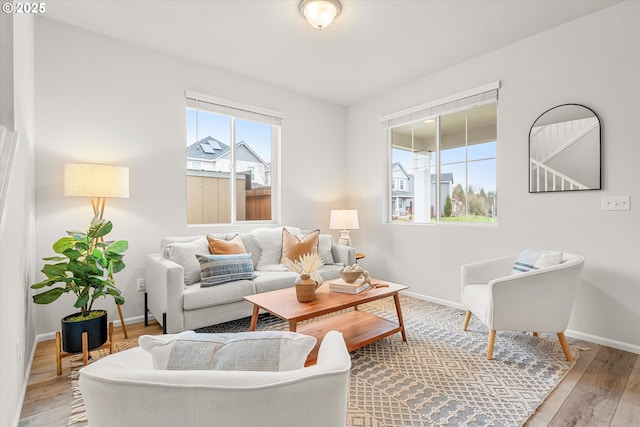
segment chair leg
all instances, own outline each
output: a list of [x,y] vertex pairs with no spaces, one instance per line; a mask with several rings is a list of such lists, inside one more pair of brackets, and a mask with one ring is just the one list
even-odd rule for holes
[[471,311],[467,310],[462,328],[462,331],[466,331],[472,314]]
[[567,341],[565,336],[563,332],[558,332],[557,335],[563,350],[565,356],[568,362],[573,362],[573,359],[569,349]]
[[490,330],[489,334],[489,338],[487,350],[487,360],[492,360],[493,358],[493,351],[496,333],[496,330]]

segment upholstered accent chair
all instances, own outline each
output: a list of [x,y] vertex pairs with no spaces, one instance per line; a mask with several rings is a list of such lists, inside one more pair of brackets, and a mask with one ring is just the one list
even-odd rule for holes
[[88,423],[92,427],[129,426],[152,427],[245,427],[249,426],[314,427],[344,427],[346,423],[347,405],[351,360],[341,333],[329,330],[321,342],[316,364],[304,368],[281,371],[185,370],[155,369],[151,354],[139,346],[103,358],[81,369],[79,383],[86,408]]
[[[536,267],[532,264],[529,271],[517,272],[517,262],[523,253],[518,253],[461,266],[461,286],[462,302],[467,309],[462,330],[466,331],[472,314],[488,327],[489,331],[487,354],[487,359],[492,360],[494,345],[497,330],[532,332],[537,336],[540,332],[557,334],[565,356],[569,363],[573,361],[564,333],[567,327],[573,306],[575,291],[580,282],[580,276],[584,261],[582,256],[568,253],[552,252],[558,256],[559,263],[555,265]],[[553,254],[545,250],[544,254]]]

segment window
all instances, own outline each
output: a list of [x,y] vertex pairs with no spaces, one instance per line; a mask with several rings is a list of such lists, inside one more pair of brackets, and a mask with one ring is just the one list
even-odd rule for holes
[[497,223],[497,92],[499,82],[458,95],[383,117],[382,124],[387,129],[390,154],[389,208],[387,222],[420,223],[460,222],[469,223]]
[[187,134],[186,141],[187,205],[187,224],[226,224],[247,221],[259,221],[276,222],[278,213],[277,180],[281,114],[187,91]]

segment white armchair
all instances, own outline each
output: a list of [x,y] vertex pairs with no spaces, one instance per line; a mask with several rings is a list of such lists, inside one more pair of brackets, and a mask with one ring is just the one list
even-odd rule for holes
[[279,426],[284,427],[345,427],[351,360],[341,333],[330,330],[322,340],[316,364],[305,368],[279,372],[245,371],[190,370],[182,371],[154,369],[151,355],[139,346],[105,357],[81,369],[79,383],[86,408],[89,425],[93,427],[127,426],[170,427],[180,426],[213,427]]
[[572,310],[576,288],[580,282],[580,276],[584,260],[582,256],[563,252],[562,262],[557,265],[511,275],[511,269],[520,254],[514,254],[461,266],[461,286],[462,302],[467,310],[462,330],[466,332],[472,313],[489,328],[489,334],[487,352],[487,359],[493,359],[493,349],[497,330],[506,330],[532,332],[537,336],[538,332],[556,333],[568,362],[573,360],[564,335]]

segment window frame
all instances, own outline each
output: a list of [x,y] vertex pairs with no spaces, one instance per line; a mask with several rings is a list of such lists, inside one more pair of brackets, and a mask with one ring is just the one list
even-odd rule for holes
[[[281,210],[281,168],[282,122],[285,116],[281,112],[187,90],[185,94],[186,102],[185,113],[193,109],[230,118],[230,139],[229,143],[230,155],[230,169],[229,173],[232,178],[238,173],[237,166],[237,155],[238,141],[236,141],[236,126],[235,121],[239,119],[252,121],[270,125],[271,131],[271,158],[269,171],[271,186],[271,220],[237,220],[237,184],[236,179],[229,179],[230,221],[226,222],[206,223],[190,223],[187,215],[187,227],[243,225],[241,224],[276,224],[280,222]],[[191,160],[185,155],[185,180],[188,175],[188,164]],[[188,133],[188,123],[185,125],[185,138]],[[187,205],[190,202],[186,198]]]
[[[387,166],[386,192],[383,223],[388,224],[418,226],[424,225],[463,226],[498,226],[498,220],[491,222],[482,222],[460,221],[450,222],[441,220],[441,211],[445,207],[441,205],[441,173],[441,148],[440,133],[441,117],[459,111],[468,111],[477,106],[494,102],[496,106],[496,149],[495,158],[496,196],[498,192],[498,154],[497,150],[498,134],[498,91],[500,87],[500,80],[482,86],[382,116],[379,121],[386,132]],[[391,184],[394,182],[393,171],[394,160],[392,130],[396,127],[429,119],[435,120],[436,146],[434,153],[435,163],[434,167],[435,179],[435,218],[428,222],[412,222],[393,221],[394,202],[392,192],[398,186]],[[467,171],[470,163],[476,163],[478,159],[469,160],[467,153],[463,162]],[[466,134],[465,138],[469,138],[467,129]],[[470,146],[465,142],[465,147]],[[468,204],[468,198],[464,201]]]

